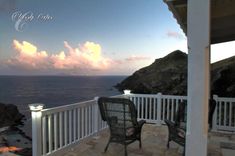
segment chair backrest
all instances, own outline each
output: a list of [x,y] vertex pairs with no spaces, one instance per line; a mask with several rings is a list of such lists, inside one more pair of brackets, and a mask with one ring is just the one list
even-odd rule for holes
[[137,114],[136,109],[133,102],[128,99],[122,98],[112,98],[102,97],[98,99],[98,103],[102,119],[107,122],[111,129],[117,127],[126,129],[126,128],[135,126],[136,124],[137,126]]
[[209,112],[208,116],[209,114],[208,119],[209,128],[212,128],[212,124],[213,116],[216,106],[216,101],[214,99],[210,99],[209,102]]
[[186,122],[186,101],[183,101],[179,103],[178,109],[175,115],[175,121],[176,125],[179,125],[181,121],[182,122]]
[[[180,122],[186,122],[186,108],[187,106],[186,101],[184,101],[180,103],[179,102],[179,106],[176,114],[175,115],[175,121],[176,125],[180,124]],[[214,99],[210,99],[209,101],[209,105],[208,120],[209,125],[211,128],[212,124],[213,114],[215,110],[216,106],[216,101]]]

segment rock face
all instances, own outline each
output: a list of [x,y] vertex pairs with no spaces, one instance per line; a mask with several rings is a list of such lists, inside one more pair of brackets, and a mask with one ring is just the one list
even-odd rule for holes
[[[163,94],[174,95],[187,95],[187,54],[177,50],[160,59],[156,59],[152,64],[137,71],[132,75],[127,78],[120,83],[115,86],[121,91],[125,89],[130,89],[134,93],[150,94],[154,94],[160,92]],[[212,72],[211,79],[211,87],[213,94],[216,94],[220,96],[231,97],[235,97],[235,57],[233,57],[214,63],[211,68]]]
[[20,114],[16,106],[12,104],[6,104],[0,103],[0,127],[11,126],[18,124],[20,124],[22,119],[23,119],[24,115]]
[[212,86],[211,85],[213,93],[224,97],[235,97],[235,56],[234,56],[227,59],[212,64],[211,82]]

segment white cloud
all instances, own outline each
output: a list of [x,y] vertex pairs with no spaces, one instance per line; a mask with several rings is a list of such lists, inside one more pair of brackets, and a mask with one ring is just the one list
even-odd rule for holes
[[129,61],[138,61],[149,60],[150,58],[151,57],[140,55],[132,55],[124,60]]
[[166,33],[167,37],[172,38],[183,40],[185,40],[186,39],[183,34],[180,33],[175,31],[168,30]]
[[[13,40],[13,47],[16,51],[16,55],[6,61],[5,66],[7,66],[4,71],[7,73],[6,71],[11,71],[11,73],[36,74],[44,74],[48,75],[52,74],[69,74],[78,75],[83,74],[94,75],[99,74],[103,75],[112,74],[127,74],[132,73],[137,70],[152,63],[155,58],[154,56],[136,55],[130,55],[125,58],[119,59],[113,58],[113,59],[106,57],[102,54],[102,48],[99,44],[92,42],[87,41],[83,44],[79,45],[75,47],[71,46],[66,40],[64,43],[64,49],[56,53],[52,54],[52,52],[44,51],[39,49],[36,45],[26,41],[19,42],[21,41]],[[167,48],[172,48],[175,50],[175,46],[172,45]],[[169,53],[169,49],[167,50]],[[176,45],[179,46],[179,44]]]
[[13,66],[21,67],[23,69],[42,69],[49,70],[53,69],[67,71],[65,70],[71,71],[79,73],[79,70],[104,70],[108,68],[111,61],[111,59],[102,56],[101,47],[100,45],[92,42],[86,42],[80,46],[76,48],[71,47],[68,42],[64,41],[64,47],[66,48],[66,52],[62,51],[57,54],[48,55],[50,54],[45,51],[39,51],[37,47],[31,43],[26,41],[20,42],[14,39],[13,46],[17,53],[16,56],[8,60],[7,59],[7,64]]
[[8,60],[8,64],[18,66],[22,66],[23,68],[32,69],[38,69],[47,68],[48,63],[48,59],[49,57],[46,51],[38,51],[37,47],[30,43],[26,41],[23,41],[21,44],[19,41],[15,40],[13,40],[13,46],[17,53],[17,54],[15,57]]

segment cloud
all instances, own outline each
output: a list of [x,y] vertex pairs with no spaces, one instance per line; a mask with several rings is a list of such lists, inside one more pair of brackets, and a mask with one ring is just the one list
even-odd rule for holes
[[151,58],[147,56],[141,55],[131,55],[128,57],[120,59],[112,59],[104,56],[102,52],[102,48],[99,44],[92,42],[88,41],[75,47],[70,45],[67,41],[64,41],[63,46],[64,48],[57,52],[58,53],[53,53],[48,51],[42,50],[37,46],[27,41],[23,41],[13,40],[12,45],[13,49],[16,51],[16,55],[7,60],[5,60],[2,64],[0,69],[1,73],[11,74],[36,75],[53,75],[58,74],[73,75],[95,75],[99,74],[103,75],[112,74],[125,73],[129,73],[134,71],[138,69],[151,63]]
[[123,59],[120,59],[112,60],[113,65],[114,64],[120,65],[122,64],[137,63],[137,60],[139,64],[139,60],[140,61],[144,62],[142,61],[147,61],[151,60],[151,57],[142,55],[130,55],[130,56]]
[[13,66],[22,66],[23,68],[32,69],[40,69],[47,68],[48,66],[48,61],[49,57],[46,51],[38,51],[37,47],[30,43],[26,41],[23,41],[21,44],[19,41],[15,40],[13,40],[13,46],[17,53],[17,54],[15,57],[8,60],[7,63]]
[[58,70],[62,72],[66,72],[67,71],[75,73],[80,73],[78,72],[83,71],[103,70],[107,69],[112,61],[111,59],[102,56],[102,50],[100,45],[93,42],[88,41],[76,48],[74,48],[65,40],[64,45],[66,51],[62,51],[56,54],[49,55],[49,53],[45,51],[41,51],[34,45],[26,41],[20,42],[16,40],[13,40],[13,47],[17,52],[16,56],[7,60],[7,65],[24,69],[33,70],[46,70],[44,71],[53,70]]
[[132,61],[139,61],[148,60],[151,58],[147,56],[143,56],[133,55],[129,57],[125,59],[125,60],[129,62]]
[[58,54],[50,56],[53,64],[53,67],[57,69],[77,69],[81,68],[85,69],[100,70],[107,69],[111,60],[111,59],[106,58],[101,55],[101,46],[98,44],[91,42],[87,42],[82,45],[78,48],[74,48],[69,45],[68,42],[65,41],[64,43],[64,47],[68,50],[68,54],[64,54],[66,53],[63,51],[62,51]]
[[180,39],[181,40],[186,39],[183,34],[179,33],[180,32],[171,31],[167,31],[167,34],[166,32],[167,37],[171,38]]

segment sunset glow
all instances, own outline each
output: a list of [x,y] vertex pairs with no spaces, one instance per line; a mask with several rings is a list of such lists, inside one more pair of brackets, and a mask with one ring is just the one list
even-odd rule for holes
[[0,147],[0,153],[11,152],[18,151],[22,149],[20,148],[18,148],[14,146],[9,146],[11,147]]

